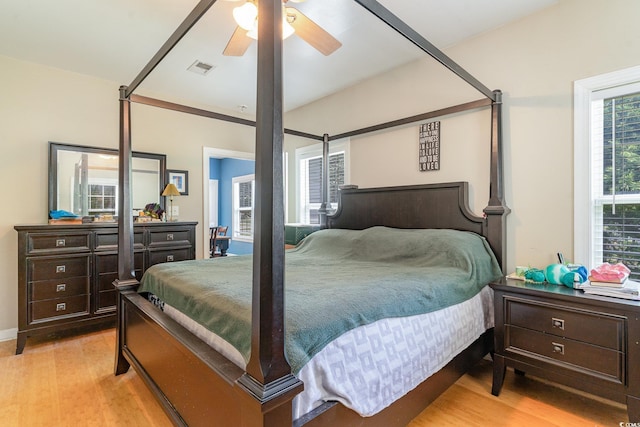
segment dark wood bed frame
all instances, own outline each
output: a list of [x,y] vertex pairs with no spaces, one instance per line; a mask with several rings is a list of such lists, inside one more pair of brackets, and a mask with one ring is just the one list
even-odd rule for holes
[[[282,149],[285,133],[320,141],[324,144],[324,167],[322,225],[329,228],[361,229],[376,225],[404,228],[449,228],[472,231],[486,237],[503,269],[506,264],[505,218],[509,211],[503,200],[501,140],[501,93],[487,88],[376,1],[354,0],[481,92],[487,98],[330,137],[326,134],[321,136],[283,128],[282,83],[281,0],[259,0],[260,21],[258,42],[257,121],[252,121],[132,94],[136,88],[217,0],[201,0],[130,85],[120,87],[120,149],[119,240],[118,279],[114,283],[119,292],[115,374],[123,374],[132,365],[159,401],[174,424],[197,426],[404,426],[493,347],[492,331],[488,331],[441,370],[405,396],[373,417],[362,417],[337,402],[328,402],[293,422],[292,417],[292,400],[303,388],[303,383],[294,376],[284,354],[284,231]],[[131,102],[139,103],[256,127],[256,186],[251,357],[244,371],[157,309],[136,291],[139,284],[133,275],[133,224],[130,194],[131,146]],[[329,143],[334,140],[466,111],[491,107],[491,130],[490,199],[482,217],[475,216],[468,208],[468,184],[463,182],[396,187],[341,190],[339,209],[332,216],[326,211]]]

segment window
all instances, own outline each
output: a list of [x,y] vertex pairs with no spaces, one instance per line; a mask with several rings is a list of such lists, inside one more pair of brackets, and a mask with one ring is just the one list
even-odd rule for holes
[[255,175],[250,175],[240,176],[232,178],[233,192],[233,240],[252,242],[254,226],[253,217],[253,210],[255,195]]
[[116,211],[116,186],[110,185],[91,184],[89,187],[89,215],[96,215],[102,213],[109,213],[114,214]]
[[[314,145],[296,150],[296,155],[298,167],[297,171],[298,197],[298,221],[305,224],[320,224],[320,216],[318,211],[321,206],[322,198],[322,145]],[[331,144],[329,159],[329,198],[330,208],[336,209],[338,201],[338,188],[347,182],[348,146],[346,142]]]
[[[91,180],[88,184],[87,189],[88,195],[87,199],[88,207],[86,208],[79,207],[76,211],[79,212],[84,211],[90,216],[94,216],[102,214],[111,214],[115,215],[117,212],[117,183],[113,180],[106,179],[102,180]],[[81,203],[77,199],[74,203]]]
[[631,278],[640,279],[640,67],[576,82],[575,176],[575,260],[592,268],[605,262],[615,263],[622,262],[632,270]]

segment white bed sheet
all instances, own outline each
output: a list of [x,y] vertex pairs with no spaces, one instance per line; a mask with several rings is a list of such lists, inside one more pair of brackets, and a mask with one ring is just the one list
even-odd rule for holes
[[[298,373],[298,378],[305,383],[304,391],[295,397],[293,403],[293,418],[297,419],[326,401],[338,401],[363,416],[374,415],[413,389],[444,366],[494,324],[493,307],[493,291],[487,286],[473,298],[453,306],[433,312],[409,317],[383,319],[348,331],[330,343],[312,358]],[[169,305],[164,303],[165,313],[244,370],[246,364],[240,353],[224,340]]]

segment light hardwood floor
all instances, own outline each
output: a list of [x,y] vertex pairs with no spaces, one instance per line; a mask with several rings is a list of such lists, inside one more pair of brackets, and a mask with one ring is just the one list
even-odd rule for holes
[[[0,342],[0,427],[118,426],[163,427],[171,424],[134,370],[117,377],[113,376],[115,333],[112,329],[52,340],[42,339],[29,339],[23,355],[15,356],[15,341]],[[491,361],[482,361],[427,408],[411,423],[409,427],[438,426],[557,426],[568,427],[617,426],[628,420],[624,406],[558,387],[533,378],[516,376],[509,370],[500,397],[491,396]]]

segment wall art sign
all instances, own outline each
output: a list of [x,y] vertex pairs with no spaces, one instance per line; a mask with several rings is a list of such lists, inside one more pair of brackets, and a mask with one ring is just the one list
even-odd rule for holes
[[419,171],[435,171],[440,169],[440,121],[428,123],[419,125]]

